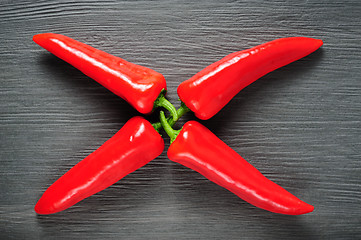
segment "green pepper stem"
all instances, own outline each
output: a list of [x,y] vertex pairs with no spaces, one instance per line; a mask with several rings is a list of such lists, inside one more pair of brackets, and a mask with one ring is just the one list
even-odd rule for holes
[[[167,118],[167,121],[172,128],[176,122],[185,114],[191,110],[182,102],[180,108],[177,109],[177,116],[178,116],[176,120],[170,117]],[[155,130],[159,132],[159,131],[162,126],[161,122],[157,122],[152,124],[155,129]]]
[[160,120],[163,128],[167,134],[170,138],[170,142],[172,143],[176,138],[180,132],[182,130],[174,130],[168,122],[163,111],[160,111]]
[[166,109],[171,113],[173,120],[173,121],[177,121],[179,119],[176,108],[167,100],[162,92],[155,101],[154,104],[154,108],[161,107],[165,108]]
[[177,111],[177,118],[176,120],[169,118],[167,120],[171,127],[173,127],[173,126],[179,119],[181,117],[185,114],[191,110],[182,102],[180,107]]

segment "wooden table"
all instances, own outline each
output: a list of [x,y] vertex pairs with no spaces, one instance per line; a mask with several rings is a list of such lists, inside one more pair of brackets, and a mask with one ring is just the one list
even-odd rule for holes
[[[0,101],[1,105],[0,120],[0,162],[0,239],[361,239],[361,185],[360,181],[361,133],[361,38],[361,1],[187,1],[30,1],[1,1],[0,6]],[[116,132],[131,117],[139,114],[128,104],[74,68],[50,54],[32,41],[32,35],[44,32],[61,33],[132,62],[152,68],[165,75],[168,87],[168,98],[179,107],[176,86],[205,67],[232,52],[249,48],[280,37],[303,36],[323,39],[324,44],[320,50],[301,60],[268,74],[242,91],[216,116],[202,123],[268,177],[298,197],[315,206],[315,212],[300,216],[289,216],[274,214],[254,207],[193,171],[168,160],[166,152],[144,167],[126,177],[111,187],[83,201],[64,212],[47,216],[36,215],[33,207],[45,189],[70,168],[96,149]],[[197,118],[188,113],[175,127],[180,128],[186,121]],[[169,137],[165,137],[167,150]]]

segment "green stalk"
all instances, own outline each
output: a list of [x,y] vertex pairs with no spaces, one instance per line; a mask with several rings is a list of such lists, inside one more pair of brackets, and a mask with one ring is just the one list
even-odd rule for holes
[[[182,102],[181,101],[181,105],[179,109],[178,107],[177,114],[177,118],[175,121],[174,118],[169,117],[168,116],[167,121],[172,128],[176,122],[185,114],[191,110]],[[158,131],[159,131],[162,126],[161,122],[157,122],[152,124],[154,128]]]
[[154,104],[154,109],[158,107],[162,107],[166,109],[171,113],[173,120],[173,121],[177,121],[179,119],[176,108],[166,99],[164,95],[164,91],[161,92],[161,93],[155,101]]
[[160,120],[163,128],[167,134],[170,138],[170,143],[172,143],[176,138],[180,132],[182,130],[174,130],[168,122],[163,111],[160,111]]

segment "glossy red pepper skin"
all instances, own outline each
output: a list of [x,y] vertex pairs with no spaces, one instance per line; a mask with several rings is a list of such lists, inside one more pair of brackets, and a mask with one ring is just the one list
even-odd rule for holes
[[151,69],[128,62],[120,58],[102,51],[63,35],[51,33],[36,34],[33,39],[36,43],[58,57],[69,63],[82,72],[128,102],[141,113],[146,114],[150,113],[153,109],[153,104],[163,89],[166,90],[166,82],[163,75]]
[[268,179],[255,168],[209,130],[198,122],[192,121],[186,123],[168,150],[168,155],[169,159],[192,169],[198,172],[210,180],[232,192],[244,200],[260,208],[276,213],[292,215],[298,215],[307,213],[313,211],[314,207],[302,201],[278,185]]
[[47,189],[35,206],[35,211],[39,214],[52,214],[67,209],[82,200],[106,188],[115,183],[125,176],[143,166],[161,154],[164,149],[164,142],[162,138],[159,134],[148,121],[141,117],[133,117],[111,138],[107,141],[99,148],[72,168]]
[[318,49],[323,43],[321,40],[303,37],[293,37],[291,38],[283,38],[276,40],[254,47],[250,49],[233,53],[210,65],[189,79],[181,83],[177,90],[179,96],[186,106],[192,110],[199,119],[206,120],[210,118],[220,111],[238,92],[261,77],[274,70],[302,58]]

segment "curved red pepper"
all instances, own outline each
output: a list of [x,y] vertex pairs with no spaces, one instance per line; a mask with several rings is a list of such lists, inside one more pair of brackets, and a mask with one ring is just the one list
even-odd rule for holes
[[125,176],[143,166],[161,154],[164,148],[164,142],[159,134],[148,121],[141,117],[133,117],[111,138],[107,141],[98,149],[72,168],[47,189],[35,206],[35,211],[39,214],[52,214],[66,209],[80,201],[106,188],[115,183]]
[[313,211],[314,207],[302,201],[278,185],[269,180],[248,162],[205,127],[196,121],[191,121],[186,123],[178,135],[168,149],[168,156],[170,160],[179,163],[196,171],[217,184],[227,189],[246,201],[258,207],[272,212],[291,215],[298,215],[307,213]]
[[49,51],[58,57],[69,63],[108,89],[128,102],[141,113],[146,114],[151,113],[155,101],[164,88],[166,91],[166,82],[163,75],[151,69],[131,63],[85,44],[60,34],[48,33],[34,35],[33,39],[36,43]]
[[323,44],[322,40],[303,37],[293,37],[291,38],[283,38],[260,45],[250,49],[233,53],[210,65],[189,79],[180,84],[177,91],[180,98],[195,114],[199,118],[203,120],[209,119],[222,109],[238,92],[261,77],[274,70],[299,59],[315,51]]

